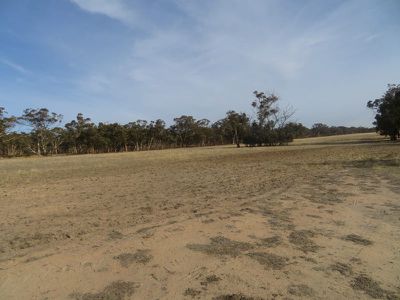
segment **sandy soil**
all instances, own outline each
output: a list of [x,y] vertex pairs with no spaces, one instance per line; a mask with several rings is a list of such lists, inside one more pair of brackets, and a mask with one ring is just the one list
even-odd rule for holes
[[299,140],[290,146],[271,148],[243,148],[225,147],[182,149],[136,153],[0,160],[0,299],[288,299],[400,299],[400,145],[383,141],[373,134],[341,137]]

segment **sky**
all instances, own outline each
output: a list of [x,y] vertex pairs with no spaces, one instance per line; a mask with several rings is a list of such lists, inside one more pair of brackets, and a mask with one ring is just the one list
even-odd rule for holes
[[373,115],[366,107],[366,101],[382,96],[388,83],[400,83],[400,0],[350,0],[346,1],[326,0],[131,0],[0,0],[0,104],[11,114],[20,115],[25,108],[45,108],[63,114],[65,121],[71,121],[79,111],[94,121],[125,123],[139,119],[154,120],[160,118],[171,124],[173,118],[184,114],[215,121],[223,117],[228,109],[250,113],[254,90],[272,92],[280,97],[281,107],[292,107],[296,112],[292,120],[309,126],[319,121],[330,125],[371,126]]

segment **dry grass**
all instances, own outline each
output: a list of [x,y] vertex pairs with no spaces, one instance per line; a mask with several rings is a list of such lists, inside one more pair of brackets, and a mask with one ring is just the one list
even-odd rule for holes
[[241,242],[237,241],[233,241],[229,239],[224,237],[219,236],[211,238],[210,244],[188,244],[187,246],[190,250],[203,252],[210,255],[228,255],[234,257],[240,255],[244,251],[252,249],[254,246],[248,243]]
[[255,252],[253,253],[249,253],[248,256],[253,259],[254,259],[259,263],[264,266],[264,268],[268,270],[271,269],[275,270],[279,270],[285,267],[287,263],[288,259],[289,258],[283,257],[275,254],[269,253],[259,252]]
[[113,282],[102,290],[101,292],[95,293],[86,293],[82,294],[78,293],[70,294],[71,298],[78,300],[123,300],[132,295],[133,295],[134,291],[135,284],[131,282],[115,281],[117,282]]
[[[399,171],[400,145],[384,141],[378,135],[366,134],[298,140],[289,146],[270,148],[236,148],[232,146],[144,152],[38,158],[2,159],[0,166],[0,299],[67,299],[72,292],[77,299],[101,299],[115,294],[116,299],[170,299],[188,297],[211,299],[266,299],[291,297],[324,298],[328,290],[330,298],[362,298],[373,283],[353,275],[369,271],[379,283],[385,297],[399,295],[400,256],[398,252],[400,237]],[[320,274],[326,274],[323,283]]]
[[131,264],[136,263],[146,264],[151,261],[152,257],[149,250],[139,250],[135,252],[137,253],[126,253],[118,254],[120,255],[114,257],[114,259],[118,260],[123,267],[129,267]]

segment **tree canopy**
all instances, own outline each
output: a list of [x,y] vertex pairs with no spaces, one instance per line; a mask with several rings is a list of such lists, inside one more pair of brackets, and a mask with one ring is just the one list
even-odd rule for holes
[[[0,156],[71,154],[100,153],[130,151],[140,151],[182,147],[205,146],[231,144],[239,147],[243,144],[250,146],[265,146],[284,145],[296,138],[311,136],[329,135],[371,131],[367,128],[341,127],[330,126],[320,123],[314,124],[311,129],[298,122],[289,121],[294,111],[290,109],[281,109],[278,105],[279,97],[273,94],[255,91],[252,95],[256,98],[250,103],[254,110],[254,115],[228,110],[224,118],[212,123],[207,119],[197,119],[189,114],[174,118],[171,125],[167,126],[165,121],[160,119],[152,121],[140,120],[133,121],[126,124],[101,122],[96,124],[88,117],[79,112],[75,119],[68,122],[61,126],[62,115],[50,111],[46,108],[24,110],[20,117],[8,116],[4,108],[0,107]],[[27,131],[11,131],[16,123],[30,129]]]
[[400,85],[393,84],[389,84],[387,90],[384,95],[380,98],[373,100],[368,101],[367,106],[368,107],[376,112],[374,124],[376,126],[376,130],[382,135],[389,136],[391,140],[397,140],[400,136]]
[[6,113],[5,108],[1,107],[0,108],[0,139],[4,137],[11,128],[14,127],[16,120],[16,118],[14,117],[6,117],[7,111]]

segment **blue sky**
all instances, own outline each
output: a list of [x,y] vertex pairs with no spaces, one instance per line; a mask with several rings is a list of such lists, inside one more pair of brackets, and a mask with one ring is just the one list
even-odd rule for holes
[[5,106],[9,113],[19,115],[25,107],[46,107],[53,111],[64,114],[64,121],[72,120],[79,111],[96,121],[127,122],[139,119],[164,119],[169,123],[174,117],[188,113],[198,118],[208,118],[213,121],[223,117],[228,109],[251,113],[252,90],[274,91],[282,100],[281,106],[289,105],[296,109],[294,120],[310,125],[316,122],[324,122],[331,125],[371,125],[373,114],[365,108],[366,101],[380,96],[385,90],[388,83],[400,83],[400,0],[311,1],[245,0],[0,0],[0,106]]

